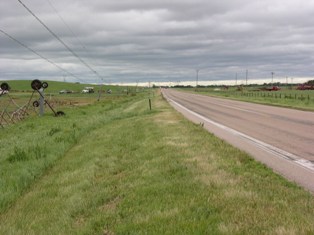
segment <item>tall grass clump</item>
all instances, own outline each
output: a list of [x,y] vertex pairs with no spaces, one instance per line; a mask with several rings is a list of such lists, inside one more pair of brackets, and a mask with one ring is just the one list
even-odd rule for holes
[[11,163],[13,163],[19,161],[26,161],[28,158],[26,151],[16,146],[15,146],[13,151],[14,152],[10,154],[7,160]]

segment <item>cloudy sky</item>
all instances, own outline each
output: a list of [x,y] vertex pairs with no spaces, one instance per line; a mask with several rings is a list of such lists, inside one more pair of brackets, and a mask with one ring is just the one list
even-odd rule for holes
[[[199,80],[209,81],[228,80],[235,81],[236,75],[239,81],[245,80],[247,69],[249,80],[259,78],[266,82],[270,82],[273,71],[275,80],[314,76],[314,0],[184,0],[67,0],[0,0],[0,80],[27,79],[57,80],[113,83],[152,82],[174,82],[195,81],[197,68],[199,71]],[[38,20],[29,12],[26,7],[37,16]],[[45,23],[46,29],[39,21]]]

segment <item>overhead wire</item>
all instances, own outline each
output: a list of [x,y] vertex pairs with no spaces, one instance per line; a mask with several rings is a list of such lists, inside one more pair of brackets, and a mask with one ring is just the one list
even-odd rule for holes
[[46,0],[54,11],[58,16],[63,23],[72,34],[74,37],[84,50],[86,50],[86,47],[74,32],[71,28],[66,22],[59,12],[58,11],[54,6],[50,0]]
[[41,58],[45,60],[56,67],[60,70],[64,72],[73,77],[82,82],[85,82],[82,80],[74,74],[68,71],[55,63],[49,59],[42,55],[36,51],[29,47],[25,44],[15,38],[6,32],[4,30],[0,29],[0,32],[21,46],[27,49]]
[[17,1],[30,13],[30,14],[34,16],[37,21],[51,34],[65,47],[68,51],[72,53],[72,55],[78,59],[83,64],[93,73],[101,80],[103,81],[103,78],[90,66],[77,54],[57,35],[44,23],[20,0]]

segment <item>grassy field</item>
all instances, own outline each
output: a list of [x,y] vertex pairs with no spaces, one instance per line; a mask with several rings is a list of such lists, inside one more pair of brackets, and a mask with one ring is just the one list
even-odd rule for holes
[[109,96],[99,102],[94,101],[84,106],[64,106],[66,116],[56,118],[50,115],[42,117],[31,117],[17,124],[1,130],[0,181],[0,234],[310,234],[314,233],[314,199],[312,195],[294,184],[287,181],[259,163],[255,162],[251,157],[211,135],[200,126],[189,122],[171,108],[158,93],[152,98],[152,111],[148,107],[148,93],[140,93],[134,96]]
[[263,87],[261,86],[257,87],[243,87],[243,90],[237,90],[237,87],[231,87],[227,90],[220,88],[190,88],[180,89],[183,91],[191,92],[200,94],[205,95],[221,97],[225,98],[257,103],[278,106],[298,109],[305,110],[314,111],[314,90],[308,90],[302,91],[290,86],[288,87],[282,86],[280,91],[264,91],[258,90]]
[[[93,87],[96,91],[100,89],[100,85],[90,84],[72,83],[62,82],[50,81],[42,80],[42,82],[47,82],[48,84],[47,92],[53,94],[65,89],[70,90],[71,90],[76,93],[80,93],[84,87]],[[32,92],[33,90],[31,87],[31,81],[25,80],[14,80],[12,81],[7,81],[10,87],[12,92],[18,91],[21,92]],[[106,90],[109,89],[116,93],[123,89],[127,89],[126,88],[125,86],[120,86],[107,85],[103,86]]]
[[[147,88],[137,87],[117,86],[107,85],[99,86],[101,85],[84,84],[48,81],[48,87],[44,92],[46,100],[54,110],[55,112],[62,111],[63,107],[71,106],[74,107],[89,104],[97,100],[109,98],[112,96],[116,97],[117,96],[135,95],[139,93],[147,92]],[[20,113],[25,114],[25,112],[16,112],[20,110],[25,110],[28,116],[38,115],[38,108],[33,108],[33,102],[38,101],[40,97],[39,93],[35,91],[31,88],[31,81],[8,81],[8,83],[11,88],[9,94],[0,97],[0,127],[4,125],[5,126],[9,124],[15,123],[26,117],[14,114]],[[85,86],[90,86],[94,87],[95,92],[87,94],[80,93]],[[59,91],[67,89],[73,92],[68,94],[59,94]],[[45,112],[53,114],[53,112],[46,103]],[[14,117],[11,119],[8,117],[10,116]],[[110,93],[106,92],[110,89]],[[1,119],[2,116],[6,119]]]

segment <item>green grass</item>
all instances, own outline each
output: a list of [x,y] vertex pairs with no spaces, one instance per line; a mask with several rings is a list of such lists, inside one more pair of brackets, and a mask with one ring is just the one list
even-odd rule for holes
[[[45,100],[57,111],[63,111],[64,106],[79,106],[89,104],[99,99],[110,99],[117,96],[135,96],[138,94],[147,93],[148,89],[141,87],[126,87],[120,86],[104,85],[101,87],[98,85],[84,84],[49,81],[48,82],[49,86],[45,91]],[[31,85],[31,81],[18,80],[16,81],[8,81],[8,83],[11,88],[9,95],[4,95],[0,97],[0,115],[5,111],[5,115],[4,116],[6,120],[0,120],[0,124],[5,124],[19,122],[20,117],[18,115],[14,116],[12,122],[8,116],[13,116],[13,113],[22,107],[28,107],[26,110],[29,115],[36,115],[35,110],[39,110],[33,108],[33,102],[40,99],[40,95],[32,90]],[[86,94],[82,94],[81,91],[86,86],[93,86],[95,90],[95,93]],[[59,91],[66,89],[74,92],[70,94],[59,94]],[[53,113],[46,104],[45,113]],[[110,90],[113,92],[110,94],[105,91]],[[101,96],[99,96],[99,90],[102,90]]]
[[[46,82],[48,83],[48,87],[47,90],[53,92],[59,92],[60,90],[67,89],[80,92],[85,86],[93,86],[89,84],[70,83],[64,82],[49,81],[43,80],[42,81],[42,82]],[[8,83],[12,91],[21,91],[19,92],[33,91],[31,84],[32,81],[26,80],[15,80],[11,81],[4,81]]]
[[[78,83],[62,82],[52,81],[40,80],[43,82],[47,82],[48,84],[48,88],[46,89],[46,93],[49,94],[57,94],[62,90],[70,90],[76,93],[80,93],[84,88],[85,87],[89,86],[90,87],[94,87],[95,93],[93,94],[81,94],[84,95],[93,95],[97,96],[99,94],[96,94],[101,87],[99,84],[86,84]],[[11,89],[11,92],[15,93],[26,92],[28,93],[34,91],[31,87],[31,82],[33,81],[25,80],[13,80],[11,81],[0,81],[0,83],[4,82],[8,83]],[[129,93],[143,91],[144,88],[138,87],[129,87],[125,86],[107,85],[107,84],[102,86],[103,91],[110,89],[112,90],[112,93],[120,93],[125,92],[128,88],[129,92]],[[71,96],[71,94],[65,94],[62,96]],[[74,95],[77,96],[77,94]]]
[[227,90],[222,89],[220,90],[216,90],[213,88],[191,88],[179,89],[182,91],[192,92],[204,95],[213,96],[231,99],[262,104],[291,108],[303,110],[314,111],[314,90],[306,90],[304,91],[296,90],[295,87],[284,87],[279,91],[257,91],[260,87],[244,87],[243,91],[239,91],[234,87],[232,87]]
[[67,110],[66,117],[56,118],[48,116],[31,119],[5,129],[1,134],[0,139],[3,146],[0,161],[1,186],[0,191],[0,234],[310,234],[314,233],[314,200],[311,194],[280,177],[264,166],[256,162],[246,154],[234,148],[210,134],[198,125],[190,123],[177,113],[158,95],[153,98],[153,110],[149,111],[147,96],[138,95],[126,97],[117,97],[86,106]]
[[[78,92],[80,92],[84,87],[88,86],[92,86],[97,87],[96,85],[87,84],[73,83],[62,82],[50,81],[42,80],[42,82],[47,82],[48,84],[48,86],[47,91],[52,92],[58,92],[61,90],[65,89],[72,90]],[[22,91],[24,92],[29,91],[33,91],[31,84],[32,81],[26,80],[15,80],[11,81],[6,81],[9,85],[10,86],[12,91]]]

